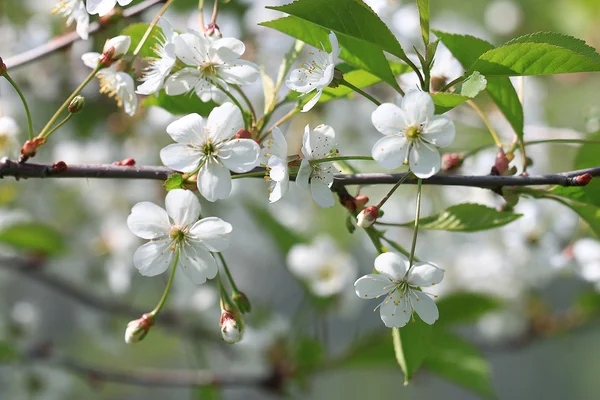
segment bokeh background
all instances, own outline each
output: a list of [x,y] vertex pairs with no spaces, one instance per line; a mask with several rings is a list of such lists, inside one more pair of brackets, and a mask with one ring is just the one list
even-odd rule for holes
[[[218,295],[213,281],[198,287],[179,275],[167,308],[171,314],[164,326],[160,322],[143,342],[133,346],[124,344],[123,335],[128,320],[155,307],[168,277],[140,277],[130,261],[139,241],[128,229],[125,221],[133,204],[147,200],[163,205],[165,191],[157,181],[31,179],[17,181],[8,177],[0,181],[0,228],[25,220],[42,221],[54,227],[64,239],[66,251],[36,263],[36,272],[27,270],[23,256],[6,247],[0,251],[0,339],[15,344],[25,355],[21,361],[0,366],[0,399],[204,399],[213,394],[193,388],[127,386],[106,381],[99,376],[74,373],[55,360],[70,359],[105,370],[143,368],[201,370],[251,377],[267,373],[273,353],[280,343],[306,336],[324,341],[329,357],[342,353],[357,337],[384,328],[372,305],[355,297],[351,282],[371,270],[375,252],[363,232],[348,233],[341,205],[325,211],[293,187],[281,202],[268,206],[266,185],[260,178],[235,181],[233,196],[214,205],[203,201],[203,214],[218,216],[234,224],[233,246],[224,254],[237,281],[254,306],[243,342],[230,347],[220,341]],[[532,308],[539,307],[558,313],[569,309],[581,293],[594,290],[594,282],[570,250],[575,242],[590,233],[572,211],[554,202],[522,199],[515,209],[525,216],[501,229],[469,234],[422,232],[416,254],[444,267],[447,276],[437,292],[441,295],[465,290],[491,294],[503,300],[504,308],[459,331],[479,346],[491,365],[493,387],[500,399],[595,399],[600,391],[600,326],[593,321],[574,331],[529,339]],[[48,145],[36,157],[35,162],[108,163],[131,157],[140,165],[160,165],[158,151],[171,141],[164,129],[175,117],[159,108],[140,109],[132,119],[119,111],[113,101],[99,94],[96,80],[85,89],[86,110],[53,135]],[[600,3],[596,0],[552,0],[490,1],[432,0],[432,28],[448,32],[473,34],[499,45],[513,37],[537,31],[555,31],[581,38],[600,49]],[[526,139],[589,137],[600,128],[600,77],[589,73],[549,77],[524,78]],[[374,398],[417,399],[474,399],[478,396],[425,372],[418,374],[407,388],[399,368],[332,368],[318,372],[312,380],[287,386],[290,398],[331,399]],[[89,71],[79,59],[84,52],[101,49],[105,39],[117,35],[129,22],[122,21],[86,41],[77,41],[70,49],[9,72],[23,90],[33,112],[34,129],[38,131]],[[285,254],[270,230],[277,223],[314,243],[330,240],[356,269],[346,288],[326,310],[317,306],[287,267]],[[234,0],[222,6],[218,21],[222,34],[243,39],[247,47],[246,56],[259,64],[274,78],[282,57],[294,40],[256,24],[282,16],[264,7],[282,3],[277,0]],[[362,97],[331,102],[282,126],[294,154],[298,149],[304,125],[326,123],[335,129],[341,154],[366,155],[379,135],[369,122],[374,106]],[[6,58],[45,43],[65,31],[63,18],[51,15],[55,0],[0,0],[0,56]],[[408,50],[419,41],[417,8],[409,1],[368,0]],[[504,201],[491,192],[478,189],[425,187],[422,215],[432,214],[454,203],[473,202],[499,207]],[[531,174],[572,170],[578,145],[541,145],[530,148]],[[492,141],[474,112],[466,107],[451,111],[459,134],[449,151],[468,151]],[[409,221],[413,218],[415,189],[403,187],[386,206],[385,222]],[[198,29],[197,1],[177,0],[165,16],[177,30]],[[24,142],[27,124],[20,101],[6,81],[0,79],[0,115],[17,119]],[[284,395],[254,388],[223,386],[223,399],[277,399]],[[496,154],[484,150],[466,161],[461,173],[488,174]],[[507,143],[513,134],[501,114],[483,99],[480,104]],[[412,233],[410,229],[391,229],[389,235],[408,247]],[[262,90],[259,82],[247,89],[256,107],[262,108]],[[53,356],[35,360],[30,349],[50,348]],[[386,188],[368,187],[362,193],[379,200]],[[149,22],[159,9],[153,7],[138,20]],[[393,95],[383,88],[374,88],[376,94],[391,101]],[[354,163],[364,171],[377,171],[374,165]],[[412,86],[411,76],[402,76],[401,83]]]

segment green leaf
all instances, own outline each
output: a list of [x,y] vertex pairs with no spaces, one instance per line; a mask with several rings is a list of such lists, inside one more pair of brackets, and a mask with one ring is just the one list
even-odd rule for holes
[[475,71],[464,81],[459,89],[459,93],[463,96],[471,98],[475,98],[481,91],[485,90],[487,85],[487,81],[485,77],[479,73],[480,72]]
[[[339,58],[356,67],[367,71],[380,78],[394,87],[398,89],[398,85],[391,70],[388,62],[380,48],[352,37],[338,34],[338,41],[342,49]],[[321,48],[331,49],[328,36],[329,30],[320,26],[293,16],[289,16],[275,20],[264,22],[259,24],[272,28],[302,41],[314,47]]]
[[425,323],[420,318],[416,318],[414,322],[410,322],[402,328],[392,328],[392,334],[395,354],[397,361],[405,375],[405,384],[406,386],[414,374],[419,368],[427,356],[430,355],[433,326]]
[[34,222],[28,222],[26,223],[14,224],[0,231],[0,242],[8,245],[20,250],[31,252],[42,253],[48,255],[55,255],[59,254],[65,250],[65,243],[60,233],[53,228],[45,224]]
[[142,103],[144,107],[156,106],[164,109],[174,115],[183,115],[193,113],[197,113],[203,116],[208,116],[212,110],[218,105],[212,101],[208,102],[202,102],[199,97],[194,94],[187,94],[175,96],[168,96],[163,90],[160,93],[149,96],[144,99]]
[[[147,23],[137,23],[128,26],[120,32],[121,35],[126,35],[131,37],[131,45],[128,52],[132,52],[138,45],[149,26]],[[159,26],[155,26],[150,35],[140,50],[139,55],[145,57],[156,57],[154,50],[159,43],[157,36],[162,35],[162,31]]]
[[580,40],[569,36],[551,33],[536,33],[514,39],[499,47],[488,51],[480,56],[470,67],[471,71],[478,71],[487,76],[513,76],[557,74],[579,72],[593,72],[600,71],[600,57],[595,50]]
[[4,364],[5,363],[10,363],[19,360],[19,354],[15,346],[10,343],[6,341],[0,341],[0,363]]
[[457,92],[458,93],[441,92],[433,93],[432,96],[434,103],[436,106],[436,113],[439,114],[446,112],[455,107],[477,96],[480,92],[486,88],[487,82],[486,78],[476,71],[465,80]]
[[469,389],[478,394],[490,398],[496,397],[491,382],[491,372],[489,364],[475,347],[455,335],[440,329],[434,329],[433,338],[431,341],[431,350],[428,356],[424,361],[423,368],[438,375],[447,380],[455,383],[462,387]]
[[437,302],[440,318],[436,321],[436,325],[441,326],[449,326],[473,322],[489,312],[497,310],[501,307],[501,302],[497,299],[488,295],[476,293],[462,292],[451,294],[441,299]]
[[[508,77],[491,77],[487,76],[487,92],[498,107],[505,116],[521,140],[523,137],[523,131],[524,119],[522,106],[515,89]],[[462,35],[452,34],[434,30],[435,33],[467,71],[478,58],[478,57],[495,48],[492,44],[484,40],[468,35]]]
[[[444,230],[451,231],[472,232],[497,228],[505,225],[521,217],[523,215],[505,211],[501,212],[489,207],[478,204],[466,203],[452,206],[436,215],[426,217],[419,219],[419,226],[421,229]],[[414,226],[414,221],[398,225],[400,226]]]
[[164,183],[163,185],[167,191],[168,191],[175,189],[181,189],[184,182],[183,176],[182,175],[178,173],[173,173],[175,174],[170,175]]
[[588,291],[580,294],[576,300],[574,305],[576,310],[580,313],[587,318],[596,317],[600,314],[600,293],[593,291]]
[[417,7],[419,11],[420,23],[423,41],[426,47],[429,43],[429,38],[430,34],[429,30],[430,22],[430,4],[429,0],[417,0]]
[[266,7],[271,9],[280,11],[294,16],[340,34],[357,39],[365,45],[370,44],[382,49],[408,63],[408,58],[394,35],[378,16],[362,0],[298,0],[292,3],[281,6]]
[[274,242],[282,253],[285,254],[290,250],[293,245],[300,243],[306,243],[308,240],[297,233],[289,229],[277,221],[269,211],[258,205],[250,203],[246,205],[252,216],[260,226],[263,229],[269,234]]

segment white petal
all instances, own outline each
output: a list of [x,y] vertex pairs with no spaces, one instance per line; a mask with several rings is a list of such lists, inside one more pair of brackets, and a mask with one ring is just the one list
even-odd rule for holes
[[198,176],[197,185],[200,192],[207,200],[213,202],[219,199],[225,199],[230,195],[232,186],[230,171],[223,166],[214,162],[207,162],[200,170]]
[[89,36],[89,15],[85,9],[83,2],[79,2],[79,7],[82,7],[79,11],[79,15],[77,17],[77,21],[76,30],[78,34],[83,40],[87,40]]
[[375,259],[374,264],[375,268],[379,273],[388,277],[389,279],[397,281],[403,280],[409,268],[409,260],[402,254],[394,252],[388,252],[381,254]]
[[420,262],[413,265],[408,274],[407,279],[408,283],[412,286],[418,286],[422,287],[431,286],[437,284],[441,282],[444,276],[444,270],[438,267],[432,263],[428,263]]
[[296,177],[296,184],[298,188],[305,191],[309,191],[309,179],[312,172],[312,168],[308,160],[304,159],[302,161]]
[[188,190],[180,189],[174,189],[169,191],[165,200],[165,206],[167,213],[171,218],[173,220],[174,224],[183,227],[190,226],[198,220],[201,209],[200,202],[194,193]]
[[210,114],[206,123],[206,128],[209,132],[210,138],[217,143],[228,139],[234,137],[238,130],[244,127],[244,122],[240,109],[231,103],[225,103],[220,106],[213,109]]
[[158,22],[158,26],[160,27],[167,42],[171,42],[172,41],[174,37],[174,33],[172,28],[169,22],[164,18],[160,18]]
[[394,286],[388,277],[380,274],[368,274],[360,278],[354,283],[355,291],[358,297],[368,299],[374,299],[386,294],[394,288]]
[[278,182],[282,181],[288,177],[288,165],[287,160],[276,156],[273,156],[268,159],[267,165],[269,169],[269,176],[272,181]]
[[84,64],[85,65],[90,68],[95,69],[97,66],[99,62],[100,54],[95,52],[89,52],[84,54],[83,54],[81,58]]
[[272,131],[270,136],[264,143],[264,153],[277,156],[284,159],[288,156],[288,146],[285,137],[279,128],[275,126]]
[[118,0],[119,5],[124,6],[125,6],[131,3],[134,0]]
[[188,32],[177,36],[172,40],[175,45],[175,52],[177,57],[184,63],[191,66],[200,66],[203,62],[208,61],[208,49],[210,45],[210,41],[203,36]]
[[144,239],[153,239],[167,234],[170,226],[170,224],[167,212],[162,208],[155,204],[150,202],[140,202],[132,208],[131,213],[128,217],[127,222],[129,228],[135,235]]
[[216,276],[218,269],[215,259],[211,254],[199,245],[194,246],[185,246],[181,252],[179,262],[183,268],[183,271],[193,283],[202,284],[208,279],[212,279]]
[[320,207],[327,208],[332,207],[335,203],[333,195],[328,185],[317,179],[312,179],[310,184],[312,197]]
[[430,325],[434,323],[439,317],[439,312],[437,307],[434,301],[427,295],[420,291],[410,290],[410,295],[411,304],[414,309],[422,320],[426,323]]
[[289,188],[289,178],[286,173],[285,178],[280,181],[276,181],[272,180],[269,184],[269,200],[271,204],[281,199],[287,192]]
[[329,38],[332,48],[331,56],[333,61],[338,58],[341,51],[341,48],[339,47],[338,40],[334,32],[332,30],[329,35]]
[[455,127],[451,119],[445,116],[433,116],[425,126],[421,135],[423,139],[439,148],[446,147],[451,144],[455,136]]
[[93,15],[97,13],[100,17],[105,15],[109,12],[114,8],[116,4],[116,0],[88,0],[86,3],[86,8],[89,14]]
[[258,66],[254,63],[244,60],[237,60],[232,64],[227,64],[218,68],[218,73],[220,77],[229,83],[240,85],[244,85],[254,83],[258,78],[260,74]]
[[404,137],[396,135],[389,136],[386,136],[378,140],[374,145],[372,149],[372,156],[376,162],[384,168],[389,169],[395,169],[403,165],[405,159],[407,154],[408,146]]
[[330,85],[334,77],[335,65],[336,64],[329,64],[325,69],[322,77],[319,81],[318,84],[318,88],[322,90],[324,88]]
[[320,80],[320,76],[313,74],[308,73],[307,70],[302,68],[292,70],[288,78],[285,83],[287,87],[291,90],[305,94],[317,89],[317,82]]
[[166,271],[173,263],[174,252],[171,248],[171,242],[169,238],[160,240],[151,241],[139,247],[134,254],[133,259],[133,264],[143,276],[147,276],[149,277],[158,275]]
[[392,295],[388,295],[382,303],[380,307],[380,316],[386,327],[392,328],[394,327],[399,328],[405,326],[411,318],[411,309],[409,308],[405,297],[400,298],[401,294],[397,292]]
[[424,142],[420,142],[413,144],[410,150],[409,161],[410,170],[418,177],[424,179],[428,178],[436,174],[441,169],[441,157],[437,148]]
[[219,151],[219,159],[225,167],[234,172],[241,173],[252,170],[258,163],[260,155],[260,147],[257,142],[251,139],[232,139],[224,144]]
[[189,114],[171,123],[167,126],[166,130],[173,140],[181,144],[187,144],[194,143],[199,144],[202,142],[203,132],[205,121],[198,113],[192,113],[194,114]]
[[302,112],[307,112],[311,110],[316,104],[320,98],[323,92],[322,89],[318,89],[315,94],[303,107],[301,111]]
[[306,130],[303,139],[303,153],[305,152],[309,154],[308,159],[321,159],[328,155],[335,143],[335,133],[332,127],[321,124],[316,127],[306,135]]
[[190,230],[190,233],[206,247],[210,251],[215,252],[219,252],[223,251],[229,247],[231,239],[231,234],[233,229],[232,225],[216,217],[207,217],[195,223]]
[[200,152],[193,148],[186,145],[177,143],[178,144],[172,144],[165,147],[160,151],[160,157],[163,164],[168,167],[177,171],[184,172],[192,172],[197,168],[200,162],[202,155]]
[[390,135],[397,134],[403,130],[408,124],[406,116],[403,110],[393,103],[384,103],[377,107],[371,116],[371,120],[375,128],[384,135]]
[[433,100],[429,94],[418,90],[411,90],[406,93],[401,102],[401,107],[405,113],[407,121],[410,125],[419,124],[434,116],[434,112],[435,108]]
[[203,79],[199,71],[192,68],[183,68],[183,69],[172,74],[166,81],[164,86],[166,94],[170,96],[184,94],[196,89],[196,88]]
[[233,38],[222,38],[214,41],[210,46],[209,53],[213,61],[218,61],[224,63],[232,63],[236,61],[245,51],[245,46],[243,42],[237,39]]

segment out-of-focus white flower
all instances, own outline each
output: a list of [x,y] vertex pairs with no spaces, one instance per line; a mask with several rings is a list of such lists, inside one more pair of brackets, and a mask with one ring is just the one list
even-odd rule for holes
[[202,284],[208,279],[214,278],[218,271],[216,261],[210,252],[219,252],[224,250],[229,246],[232,226],[219,218],[209,217],[198,220],[200,213],[200,203],[197,197],[190,191],[179,189],[173,189],[167,195],[165,201],[166,210],[150,202],[141,202],[134,206],[127,220],[130,229],[136,236],[151,240],[137,249],[133,258],[134,266],[145,276],[154,276],[165,272],[173,263],[175,255],[179,254],[177,265],[182,267],[185,274],[196,284]]
[[223,99],[223,93],[215,85],[220,86],[224,91],[228,89],[228,83],[240,85],[253,83],[259,77],[259,70],[257,65],[249,61],[239,59],[245,51],[245,45],[240,40],[233,38],[215,39],[191,30],[174,38],[175,50],[176,57],[183,62],[186,66],[169,77],[165,84],[165,90],[168,95],[178,95],[194,91],[203,102],[213,100],[219,102]]
[[402,327],[406,325],[415,311],[425,323],[432,325],[438,319],[439,315],[436,303],[425,293],[418,288],[431,286],[440,283],[444,276],[444,271],[432,263],[419,262],[411,266],[408,259],[403,254],[392,252],[380,254],[375,260],[375,268],[380,274],[368,274],[358,279],[355,283],[355,291],[360,298],[371,299],[384,296],[383,302],[379,304],[381,318],[387,327]]
[[500,1],[493,1],[486,7],[484,17],[486,26],[494,33],[502,35],[508,35],[515,31],[521,23],[522,19],[522,12],[518,2],[502,0]]
[[198,170],[197,186],[200,192],[206,199],[212,202],[230,196],[232,184],[230,171],[241,173],[252,170],[258,163],[261,151],[259,146],[253,139],[233,139],[238,130],[243,127],[242,115],[239,109],[231,103],[226,103],[213,109],[206,120],[197,114],[190,114],[170,124],[167,128],[167,132],[177,143],[169,145],[160,151],[161,160],[165,165],[178,171],[189,173]]
[[282,198],[289,188],[289,178],[287,157],[288,149],[287,141],[279,128],[275,126],[270,135],[264,143],[262,154],[265,166],[268,172],[269,196],[269,200],[272,204]]
[[584,238],[577,241],[573,246],[573,254],[579,267],[578,272],[581,277],[587,281],[594,283],[597,289],[600,290],[600,242],[590,238]]
[[378,140],[372,148],[372,156],[381,166],[387,169],[394,169],[404,164],[409,164],[411,170],[417,177],[425,179],[437,173],[441,167],[441,158],[438,148],[446,147],[453,141],[455,134],[455,128],[453,123],[447,116],[434,116],[434,102],[429,94],[415,90],[410,90],[402,99],[399,106],[391,103],[385,103],[377,107],[372,116],[372,122],[376,129],[385,135],[382,139]]
[[399,2],[398,0],[364,0],[367,5],[376,13],[382,18],[384,18],[392,11],[398,6]]
[[340,251],[330,237],[318,237],[309,245],[302,244],[293,246],[287,256],[287,262],[289,269],[294,276],[306,283],[309,290],[317,296],[324,297],[334,296],[342,292],[344,288],[351,285],[357,274],[357,266],[355,260],[348,254]]
[[125,6],[131,3],[133,0],[87,0],[86,6],[88,13],[93,15],[98,14],[99,16],[103,16],[110,12],[114,8],[117,3],[121,6]]
[[332,127],[325,125],[318,125],[312,132],[308,124],[306,125],[302,143],[302,152],[303,158],[297,175],[296,182],[297,186],[302,190],[311,192],[313,198],[319,206],[326,208],[333,206],[335,202],[332,194],[330,190],[336,170],[331,162],[324,162],[316,164],[311,164],[310,161],[326,158],[332,152],[335,138],[335,133]]
[[6,116],[2,116],[4,117],[0,117],[0,156],[15,156],[19,149],[19,144],[18,137],[20,130],[17,124],[13,118]]
[[158,24],[162,31],[157,38],[158,42],[154,50],[156,57],[151,59],[148,67],[144,70],[144,74],[141,80],[144,83],[138,86],[136,93],[146,95],[152,94],[160,90],[163,86],[165,80],[170,73],[172,68],[175,64],[176,60],[174,39],[178,34],[174,32],[169,23],[164,19],[160,19]]
[[291,90],[302,93],[303,96],[316,90],[316,94],[302,107],[302,112],[307,112],[317,103],[322,94],[324,88],[330,85],[334,78],[335,62],[341,52],[336,35],[331,31],[329,38],[332,48],[332,52],[328,53],[323,50],[317,49],[316,53],[310,51],[310,59],[303,63],[300,68],[292,70],[289,78],[286,82],[286,86]]
[[[115,70],[117,66],[113,65],[107,68],[104,68],[97,72],[95,76],[99,79],[100,87],[100,92],[116,100],[118,107],[123,108],[126,114],[133,116],[137,110],[138,104],[138,99],[135,90],[135,86],[133,78],[128,74],[124,72]],[[91,52],[83,55],[82,59],[85,65],[93,69],[97,67],[101,54]]]
[[52,12],[52,14],[58,14],[66,18],[67,18],[66,25],[70,26],[73,22],[77,22],[76,30],[78,34],[83,40],[87,40],[89,35],[89,15],[82,0],[59,0]]

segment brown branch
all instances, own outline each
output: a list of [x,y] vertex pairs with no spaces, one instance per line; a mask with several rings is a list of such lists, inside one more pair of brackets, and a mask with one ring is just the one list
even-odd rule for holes
[[[73,31],[57,37],[44,44],[20,54],[10,57],[4,61],[9,70],[17,68],[38,60],[69,47],[76,41],[81,39],[76,31]],[[162,3],[167,0],[147,0],[123,10],[122,15],[123,18],[129,18],[137,16],[151,7],[157,4]],[[119,18],[108,18],[106,23],[94,22],[90,24],[89,29],[90,35],[102,30]]]
[[[158,166],[123,166],[110,164],[90,165],[71,165],[64,168],[56,168],[49,164],[22,164],[4,158],[0,163],[0,177],[11,176],[17,179],[22,178],[105,178],[166,180],[170,175],[177,172],[166,167]],[[600,176],[600,166],[597,167],[554,174],[531,176],[495,176],[491,175],[483,176],[446,175],[440,174],[424,180],[423,184],[431,185],[476,187],[493,189],[505,186],[526,186],[545,185],[582,186],[582,182],[576,178],[588,174],[593,177]],[[343,186],[354,185],[394,184],[404,177],[407,173],[364,173],[362,174],[336,174],[334,184],[334,188]],[[417,184],[417,178],[410,177],[405,180],[404,184]],[[257,168],[251,172],[265,171],[261,168]]]

